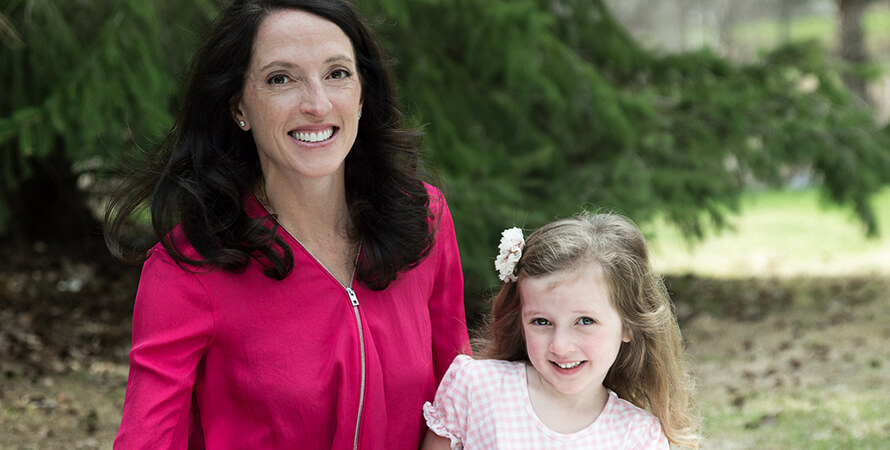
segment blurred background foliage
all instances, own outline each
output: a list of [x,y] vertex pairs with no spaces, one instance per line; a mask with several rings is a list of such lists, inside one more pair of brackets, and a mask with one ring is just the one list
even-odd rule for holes
[[[848,80],[880,75],[867,60],[846,60],[822,40],[789,40],[770,51],[748,59],[732,58],[708,48],[663,53],[644,46],[619,23],[604,0],[363,0],[358,3],[380,34],[393,63],[400,94],[411,125],[423,128],[430,167],[443,183],[456,222],[469,297],[496,283],[492,262],[501,230],[514,225],[529,229],[585,208],[619,210],[641,224],[657,216],[666,218],[693,240],[737,210],[741,193],[753,186],[782,186],[801,177],[820,187],[826,198],[855,212],[869,234],[878,229],[870,198],[890,181],[890,129],[876,121],[874,112]],[[36,241],[60,245],[100,239],[86,192],[97,193],[124,160],[154,148],[171,124],[189,57],[222,2],[215,0],[71,0],[0,0],[0,175],[0,236],[7,245],[30,245]]]

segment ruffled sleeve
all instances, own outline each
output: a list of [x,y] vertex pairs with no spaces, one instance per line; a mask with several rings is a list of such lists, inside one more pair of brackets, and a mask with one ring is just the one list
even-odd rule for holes
[[636,417],[629,428],[628,435],[630,439],[627,448],[646,450],[669,450],[670,446],[659,421],[656,417],[649,415],[641,415]]
[[472,382],[470,368],[472,357],[465,355],[459,355],[454,360],[445,374],[439,386],[433,403],[427,402],[423,405],[423,412],[428,428],[438,435],[449,439],[451,443],[451,448],[457,450],[463,448],[463,440],[467,430],[468,408]]

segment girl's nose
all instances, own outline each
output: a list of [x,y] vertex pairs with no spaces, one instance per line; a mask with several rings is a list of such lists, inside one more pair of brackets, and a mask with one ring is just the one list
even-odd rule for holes
[[305,88],[300,103],[300,109],[301,113],[312,116],[322,117],[328,113],[332,108],[332,104],[324,88],[319,83],[308,83]]
[[573,351],[574,351],[574,345],[569,332],[558,328],[553,331],[548,350],[555,355],[567,355]]

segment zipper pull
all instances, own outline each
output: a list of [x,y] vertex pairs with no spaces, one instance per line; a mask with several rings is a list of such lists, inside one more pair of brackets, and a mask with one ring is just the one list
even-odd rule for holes
[[351,287],[347,287],[346,290],[349,297],[352,305],[355,307],[359,306],[359,302],[356,295],[354,291]]

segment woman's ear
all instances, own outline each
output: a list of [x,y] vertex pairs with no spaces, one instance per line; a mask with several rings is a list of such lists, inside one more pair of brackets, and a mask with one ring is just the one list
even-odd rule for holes
[[230,105],[230,113],[232,117],[240,129],[246,131],[250,129],[250,124],[242,110],[241,106],[241,102],[233,99]]
[[632,334],[632,329],[625,324],[623,324],[622,327],[622,342],[627,343],[631,342],[633,333]]

